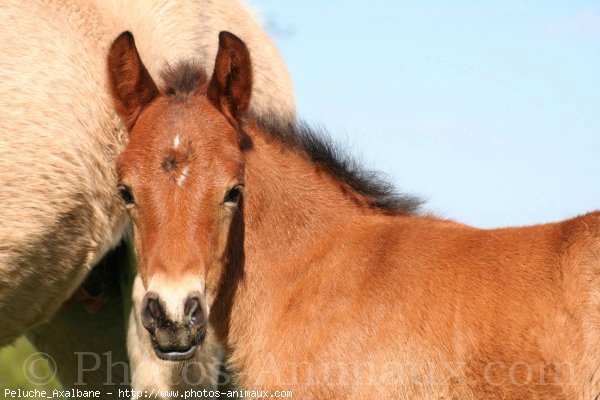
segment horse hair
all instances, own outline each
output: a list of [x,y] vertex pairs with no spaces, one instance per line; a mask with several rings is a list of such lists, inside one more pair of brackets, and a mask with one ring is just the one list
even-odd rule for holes
[[339,144],[334,142],[325,130],[313,127],[304,121],[287,120],[277,117],[271,114],[254,117],[260,127],[270,138],[279,140],[286,148],[298,149],[304,152],[311,162],[320,164],[336,179],[348,185],[359,194],[366,197],[370,206],[392,214],[402,214],[411,215],[418,214],[423,201],[415,196],[400,192],[394,186],[381,172],[365,168],[356,158],[346,152]]
[[183,101],[189,95],[196,94],[199,90],[204,88],[208,81],[208,78],[205,70],[199,62],[195,60],[186,60],[172,64],[168,64],[161,73],[161,78],[164,85],[163,91],[167,96],[172,97],[179,101]]
[[[296,122],[295,120],[278,117],[271,113],[257,115],[251,115],[250,118],[255,120],[269,138],[278,140],[286,147],[292,149],[298,149],[305,152],[311,162],[324,166],[333,177],[348,185],[359,194],[366,197],[370,206],[391,214],[404,214],[409,215],[418,214],[423,201],[415,196],[399,192],[389,180],[379,172],[364,168],[355,158],[348,154],[326,134],[324,130],[315,128],[303,121]],[[189,95],[197,94],[204,88],[208,81],[206,73],[202,66],[197,62],[190,60],[167,66],[161,75],[165,86],[164,93],[173,97],[178,101],[182,101]]]

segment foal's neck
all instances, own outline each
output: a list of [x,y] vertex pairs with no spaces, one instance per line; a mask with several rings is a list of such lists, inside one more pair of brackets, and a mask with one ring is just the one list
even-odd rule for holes
[[245,191],[243,203],[243,233],[238,232],[230,235],[234,244],[229,257],[231,261],[224,278],[223,292],[215,304],[215,322],[218,333],[225,342],[242,342],[250,339],[244,337],[247,326],[252,325],[258,328],[268,326],[270,316],[277,313],[275,309],[290,292],[307,284],[311,275],[322,268],[321,258],[342,243],[344,237],[355,230],[352,226],[356,227],[371,218],[386,218],[381,211],[370,208],[367,201],[345,184],[337,179],[322,165],[312,162],[302,150],[283,144],[278,138],[271,138],[256,125],[252,124],[245,129],[252,144],[245,152]]
[[279,139],[270,138],[257,127],[253,126],[247,131],[253,143],[253,148],[246,152],[246,183],[247,193],[244,213],[245,217],[248,246],[271,262],[289,264],[293,260],[299,258],[305,259],[310,256],[310,252],[338,237],[348,225],[349,220],[361,216],[378,213],[368,207],[366,200],[356,193],[346,184],[333,177],[324,165],[312,162],[302,150],[281,143]]
[[[282,363],[286,358],[281,346],[297,350],[299,336],[281,327],[295,324],[288,319],[292,315],[301,324],[315,318],[312,306],[323,300],[313,296],[316,287],[334,287],[342,272],[351,280],[353,273],[362,274],[360,267],[341,268],[337,263],[350,264],[355,260],[342,260],[350,245],[356,254],[362,254],[357,247],[368,240],[369,228],[375,224],[391,222],[387,213],[371,206],[370,200],[339,179],[324,165],[314,161],[299,147],[282,143],[280,138],[270,136],[254,124],[245,128],[250,144],[245,152],[245,192],[242,204],[243,210],[233,221],[227,265],[218,297],[213,304],[211,322],[218,336],[229,350],[229,360],[234,368],[246,375],[239,384],[251,386],[257,382],[253,373],[264,367],[265,357],[275,353]],[[306,338],[300,337],[300,343],[306,344]]]

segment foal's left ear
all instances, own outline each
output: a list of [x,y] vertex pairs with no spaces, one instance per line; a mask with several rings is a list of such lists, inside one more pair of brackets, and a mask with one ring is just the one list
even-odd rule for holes
[[131,131],[140,114],[145,107],[159,94],[159,90],[142,62],[135,45],[133,35],[129,32],[123,32],[113,43],[109,51],[108,60],[108,70],[110,87],[117,113],[120,115],[128,131]]
[[214,71],[207,90],[208,99],[235,125],[247,110],[249,106],[252,88],[252,68],[250,56],[248,49],[242,40],[229,32],[224,31],[219,33],[219,47],[215,63]]

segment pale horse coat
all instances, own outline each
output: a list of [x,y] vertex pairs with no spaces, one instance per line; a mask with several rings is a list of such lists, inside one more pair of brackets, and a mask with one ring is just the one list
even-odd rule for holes
[[[228,30],[240,36],[251,49],[254,65],[255,88],[251,107],[257,112],[269,111],[293,117],[295,108],[292,85],[284,64],[274,45],[246,8],[236,0],[27,0],[3,0],[0,4],[0,103],[0,313],[0,347],[28,330],[34,343],[57,360],[59,377],[66,387],[77,381],[74,351],[112,352],[112,362],[124,360],[123,337],[127,317],[123,317],[123,303],[129,304],[127,282],[122,300],[119,291],[96,316],[85,315],[78,307],[56,313],[90,271],[123,237],[128,221],[117,199],[114,161],[127,139],[122,124],[114,112],[108,92],[106,73],[107,50],[117,35],[126,30],[133,32],[140,53],[152,76],[160,83],[158,74],[168,62],[194,57],[204,63],[210,75],[217,49],[219,31]],[[106,370],[83,376],[90,385],[99,385],[106,380]],[[133,349],[132,364],[139,358]]]

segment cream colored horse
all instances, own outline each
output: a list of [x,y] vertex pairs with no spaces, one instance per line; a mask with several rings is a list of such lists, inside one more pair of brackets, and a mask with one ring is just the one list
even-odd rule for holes
[[[127,283],[123,292],[113,291],[108,303],[95,317],[86,315],[77,304],[57,314],[61,306],[80,285],[88,273],[122,239],[128,221],[115,196],[116,178],[113,165],[126,137],[121,123],[113,111],[106,80],[106,57],[108,48],[117,35],[126,30],[132,31],[151,75],[155,77],[167,62],[192,57],[205,61],[210,74],[217,49],[217,33],[222,30],[234,31],[249,44],[256,67],[256,86],[252,106],[258,112],[270,110],[282,115],[293,115],[295,107],[290,79],[276,48],[248,11],[236,0],[27,0],[3,0],[0,4],[0,111],[0,327],[0,346],[7,344],[23,332],[34,329],[30,336],[39,347],[58,360],[60,378],[66,387],[79,380],[76,368],[78,360],[73,351],[114,352],[112,362],[124,360],[123,342],[124,324],[122,293],[127,296]],[[99,386],[106,376],[106,370],[88,372],[87,381]],[[131,372],[142,387],[145,375]]]

